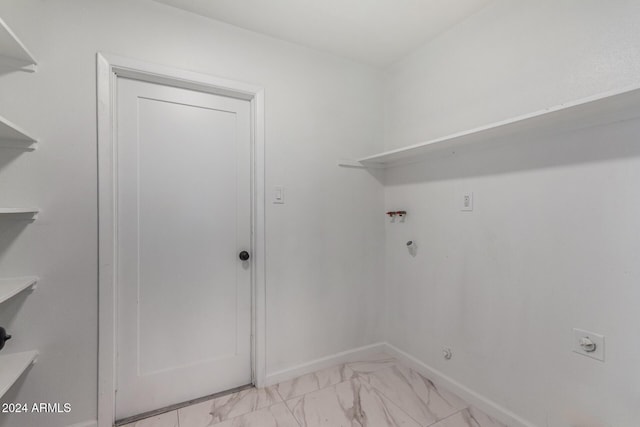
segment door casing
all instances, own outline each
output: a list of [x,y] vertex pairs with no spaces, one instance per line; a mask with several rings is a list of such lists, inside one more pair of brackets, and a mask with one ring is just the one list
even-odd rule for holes
[[116,126],[115,101],[116,82],[119,77],[125,77],[246,100],[251,103],[251,195],[252,293],[252,379],[257,388],[264,386],[266,363],[265,236],[265,157],[264,88],[203,74],[98,52],[97,57],[98,168],[98,361],[98,427],[112,427],[115,419],[116,361],[116,320],[117,300],[116,261],[115,252],[117,235],[116,231],[116,177],[117,159],[115,151]]

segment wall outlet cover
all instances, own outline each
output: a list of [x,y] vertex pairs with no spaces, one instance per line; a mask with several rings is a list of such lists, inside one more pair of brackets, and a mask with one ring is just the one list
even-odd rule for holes
[[[604,337],[605,336],[588,331],[575,328],[573,330],[573,352],[585,356],[604,362],[604,352],[605,348]],[[596,348],[588,348],[590,347],[584,344],[589,342],[594,344]]]
[[461,195],[460,204],[460,210],[463,211],[473,211],[473,193],[471,192],[466,192]]

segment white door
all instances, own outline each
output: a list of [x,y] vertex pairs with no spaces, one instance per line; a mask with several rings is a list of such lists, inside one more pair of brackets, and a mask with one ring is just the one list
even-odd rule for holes
[[250,105],[248,101],[118,77],[117,96],[116,184],[117,340],[116,418],[119,419],[251,383],[251,261],[240,261],[239,252],[250,251],[251,222],[251,150]]

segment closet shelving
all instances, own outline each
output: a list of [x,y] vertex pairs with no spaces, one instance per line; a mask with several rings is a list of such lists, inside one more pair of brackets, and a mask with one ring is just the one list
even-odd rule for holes
[[[37,62],[24,45],[4,22],[0,18],[0,69],[7,70],[19,70],[31,72],[36,71]],[[38,354],[36,350],[16,353],[0,353],[0,399],[11,387],[36,360]],[[30,145],[38,141],[26,132],[0,116],[0,147],[16,148],[31,150]],[[38,279],[33,277],[12,278],[0,279],[0,305],[23,291],[36,285]],[[0,207],[0,218],[10,218],[36,215],[39,209],[31,208],[6,208]]]
[[0,216],[19,215],[34,215],[38,213],[40,211],[36,208],[25,208],[16,207],[12,208],[0,208]]
[[0,399],[2,397],[27,369],[31,364],[35,362],[38,355],[38,351],[29,351],[25,352],[2,355],[0,357]]
[[34,287],[38,281],[37,277],[30,276],[28,277],[21,277],[4,279],[0,279],[0,304],[15,296],[24,290]]
[[640,87],[635,87],[622,91],[605,93],[556,106],[505,120],[398,149],[388,151],[355,160],[339,161],[339,166],[373,168],[385,168],[414,163],[425,159],[438,150],[454,148],[460,146],[507,138],[544,136],[577,129],[592,127],[628,120],[640,117]]
[[[36,359],[38,355],[37,350],[17,353],[7,354],[0,354],[0,399],[6,393]],[[21,278],[0,279],[0,304],[15,296],[21,292],[36,285],[38,278],[34,277],[19,277]]]
[[0,64],[5,67],[31,72],[36,71],[37,62],[33,56],[19,39],[7,25],[0,18]]
[[4,146],[28,149],[30,145],[36,143],[37,141],[34,137],[30,136],[27,132],[0,116],[0,146]]
[[[36,68],[37,62],[31,54],[8,26],[0,18],[0,67],[33,72]],[[36,142],[36,139],[31,136],[26,132],[0,116],[0,143],[4,145],[8,144],[12,147],[16,147],[28,148],[29,145]]]

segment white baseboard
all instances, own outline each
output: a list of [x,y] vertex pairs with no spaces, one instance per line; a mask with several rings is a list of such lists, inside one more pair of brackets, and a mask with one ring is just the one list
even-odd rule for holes
[[79,423],[69,426],[67,427],[97,427],[98,423],[97,424],[97,420],[90,420],[92,421],[87,421]]
[[343,363],[354,361],[364,357],[378,353],[385,352],[386,347],[386,343],[377,343],[353,349],[307,362],[287,369],[267,374],[264,385],[268,386],[292,379],[300,376]]
[[399,360],[403,364],[433,381],[433,382],[459,396],[469,404],[477,408],[493,418],[511,427],[538,427],[533,424],[523,419],[505,408],[458,382],[441,372],[427,365],[416,358],[388,343],[384,343],[383,351]]

